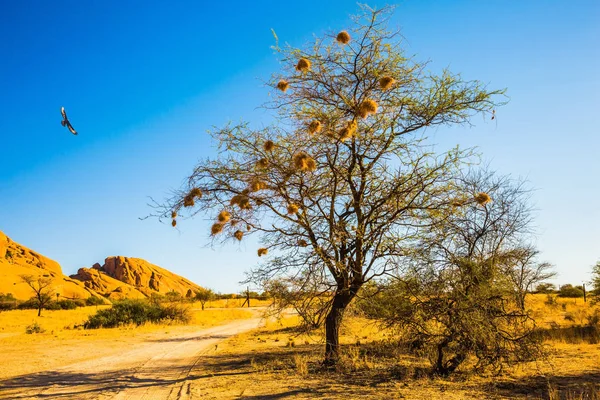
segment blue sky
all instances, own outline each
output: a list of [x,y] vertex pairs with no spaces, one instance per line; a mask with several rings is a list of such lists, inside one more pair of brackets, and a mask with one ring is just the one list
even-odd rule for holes
[[[198,159],[215,154],[205,130],[240,118],[257,123],[269,121],[269,114],[256,108],[267,99],[268,89],[261,83],[280,67],[273,50],[272,27],[282,41],[298,46],[310,42],[314,34],[339,31],[349,25],[348,15],[359,12],[353,1],[306,1],[299,2],[231,1],[222,6],[212,2],[105,1],[0,2],[0,140],[0,230],[15,240],[60,262],[67,275],[112,255],[139,257],[172,270],[201,284],[225,292],[238,291],[245,272],[257,262],[255,241],[215,248],[207,247],[210,222],[201,218],[181,222],[176,230],[155,220],[139,220],[152,211],[147,205],[149,196],[160,199],[179,185]],[[496,123],[474,118],[475,126],[433,131],[430,136],[441,145],[477,146],[493,170],[528,179],[535,190],[537,241],[543,259],[555,263],[559,283],[580,283],[588,279],[591,267],[600,257],[600,139],[597,116],[600,111],[600,1],[464,1],[399,1],[392,24],[402,29],[407,52],[422,60],[431,60],[431,69],[447,67],[469,79],[479,79],[494,88],[508,88],[509,104],[499,109]],[[64,105],[79,135],[75,137],[60,125],[60,107]],[[386,3],[374,0],[368,4],[379,7]]]

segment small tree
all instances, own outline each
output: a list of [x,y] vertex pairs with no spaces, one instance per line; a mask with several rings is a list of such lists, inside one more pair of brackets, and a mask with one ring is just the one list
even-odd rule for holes
[[540,263],[535,260],[539,252],[531,246],[523,246],[525,247],[515,249],[510,253],[505,255],[505,259],[508,275],[515,289],[515,297],[518,305],[521,310],[525,310],[525,298],[527,294],[532,292],[534,286],[539,284],[557,275],[553,270],[552,264],[545,262]]
[[184,187],[165,204],[159,216],[172,219],[175,227],[178,216],[209,212],[216,218],[211,230],[212,238],[238,242],[251,233],[261,235],[264,245],[256,252],[268,260],[250,273],[250,279],[258,284],[276,277],[312,276],[328,287],[329,305],[325,319],[325,365],[335,364],[339,358],[339,329],[345,311],[367,281],[387,273],[394,268],[393,258],[405,253],[411,242],[428,229],[428,215],[449,213],[456,194],[451,184],[461,164],[471,154],[457,149],[437,155],[425,143],[424,132],[435,127],[467,124],[478,113],[490,114],[498,104],[493,99],[503,91],[489,91],[478,81],[466,81],[446,70],[437,75],[426,70],[426,64],[413,61],[402,51],[399,33],[387,30],[388,9],[373,10],[363,6],[363,13],[355,19],[351,29],[316,39],[315,43],[304,48],[274,46],[285,68],[270,81],[274,100],[265,106],[278,112],[275,124],[255,130],[245,123],[214,130],[211,134],[222,150],[218,158],[199,162]]
[[316,280],[310,273],[303,277],[292,277],[284,279],[277,279],[269,281],[264,284],[265,289],[273,300],[271,307],[274,313],[278,315],[290,308],[294,309],[302,320],[301,329],[310,330],[321,327],[331,307],[331,299],[330,286],[322,283],[327,280],[320,279]]
[[381,288],[373,300],[362,305],[368,315],[382,320],[393,326],[400,326],[413,349],[419,349],[429,356],[435,371],[442,375],[451,374],[472,355],[477,361],[475,368],[482,370],[487,367],[501,369],[506,362],[536,359],[541,353],[540,343],[533,335],[535,323],[518,302],[520,290],[512,281],[515,252],[520,251],[521,238],[528,233],[529,209],[525,201],[527,190],[505,178],[497,178],[487,172],[466,176],[463,182],[475,192],[485,193],[480,204],[460,205],[460,210],[434,226],[428,237],[424,239],[400,274]]
[[538,284],[535,288],[535,293],[542,294],[550,294],[556,292],[556,285],[555,285],[551,283],[540,283],[542,284]]
[[53,291],[52,286],[52,279],[48,277],[41,277],[35,278],[30,275],[20,275],[21,280],[27,284],[33,291],[35,295],[30,299],[36,304],[38,311],[38,316],[41,316],[41,310],[47,306],[52,300],[52,295]]
[[214,292],[210,289],[206,288],[200,288],[200,289],[196,291],[195,298],[197,300],[201,303],[202,310],[204,310],[206,302],[211,301],[216,297]]

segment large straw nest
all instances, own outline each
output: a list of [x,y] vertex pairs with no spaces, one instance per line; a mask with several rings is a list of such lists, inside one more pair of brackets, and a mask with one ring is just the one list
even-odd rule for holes
[[344,31],[339,32],[336,38],[336,41],[341,44],[347,44],[350,42],[351,38],[347,31],[344,30]]
[[295,204],[289,204],[287,207],[287,213],[291,215],[294,214],[298,213],[299,209],[299,207]]
[[387,91],[388,90],[394,85],[395,81],[396,80],[391,77],[387,76],[380,78],[379,83],[380,87],[383,91]]
[[229,221],[231,216],[231,214],[227,211],[224,210],[219,213],[218,218],[217,218],[220,223],[225,223]]
[[267,254],[268,253],[268,249],[264,248],[259,248],[257,252],[258,256],[260,257]]
[[270,152],[274,149],[275,145],[275,144],[273,141],[269,140],[267,140],[263,145],[264,150],[268,152]]
[[267,159],[265,158],[260,158],[256,163],[256,167],[260,169],[266,169],[269,165],[269,163]]
[[311,61],[305,58],[301,58],[298,62],[295,69],[301,72],[305,72],[309,71],[311,67]]
[[378,105],[377,104],[374,100],[370,99],[365,99],[360,105],[358,111],[359,115],[363,118],[367,118],[368,116],[377,112]]
[[230,201],[230,205],[236,205],[241,209],[252,209],[249,198],[246,195],[242,194],[240,195],[234,195]]
[[289,86],[289,84],[286,80],[282,79],[277,83],[277,89],[281,90],[282,92],[286,92]]
[[316,164],[315,160],[311,158],[307,153],[302,152],[294,155],[293,159],[293,163],[296,170],[301,171],[314,171],[316,168]]
[[317,120],[313,120],[308,126],[308,131],[310,134],[314,134],[319,132],[322,130],[322,126],[321,122]]
[[460,207],[464,206],[465,202],[465,200],[461,198],[456,198],[451,201],[451,205],[454,207]]
[[193,207],[195,204],[195,199],[197,198],[201,198],[202,196],[202,191],[198,188],[192,188],[188,194],[184,197],[183,202],[184,207]]
[[212,235],[216,235],[222,232],[223,228],[223,224],[221,223],[216,223],[212,225],[211,229],[211,233]]
[[244,233],[244,232],[240,230],[236,230],[234,234],[234,237],[239,241],[241,241],[243,237]]
[[482,206],[483,206],[491,202],[492,200],[488,193],[482,192],[480,192],[476,194],[474,198],[477,203]]
[[251,192],[255,192],[266,189],[267,188],[267,184],[265,182],[258,180],[254,180],[250,182],[249,187],[249,188]]
[[349,139],[355,135],[357,130],[357,123],[354,121],[349,121],[339,132],[339,138],[342,142]]
[[192,188],[189,194],[189,195],[194,197],[195,198],[201,198],[203,194],[201,190],[202,189],[196,188]]
[[192,207],[195,205],[195,201],[193,196],[190,196],[190,194],[188,194],[184,197],[183,202],[184,207]]

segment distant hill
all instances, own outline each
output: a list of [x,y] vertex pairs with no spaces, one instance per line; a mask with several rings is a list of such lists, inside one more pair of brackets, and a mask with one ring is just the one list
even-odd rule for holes
[[64,275],[60,265],[55,261],[50,259],[11,240],[4,233],[0,232],[0,293],[11,293],[18,299],[25,300],[30,298],[33,294],[30,288],[21,280],[20,275],[26,275],[50,277],[53,281],[52,286],[54,293],[58,293],[63,298],[79,298],[84,299],[94,295],[100,297],[105,297],[112,300],[126,298],[140,298],[149,297],[153,293],[164,294],[174,291],[184,296],[191,296],[200,286],[184,278],[165,269],[138,258],[132,258],[119,256],[109,257],[105,259],[104,265],[94,264],[92,268],[80,268],[77,273],[69,277]]
[[31,289],[20,278],[21,275],[30,275],[36,278],[41,276],[51,278],[53,291],[64,298],[77,298],[84,299],[94,295],[98,296],[98,293],[88,288],[81,282],[64,275],[60,266],[57,262],[13,241],[2,232],[0,230],[0,293],[12,293],[15,298],[23,300],[29,299],[33,294]]

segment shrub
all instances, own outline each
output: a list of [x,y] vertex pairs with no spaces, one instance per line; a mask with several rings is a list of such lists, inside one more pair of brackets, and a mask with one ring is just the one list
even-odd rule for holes
[[36,309],[38,308],[38,304],[36,299],[34,298],[32,298],[30,299],[20,303],[17,308],[20,309]]
[[108,328],[117,327],[126,324],[130,324],[141,325],[147,322],[155,323],[167,321],[175,321],[185,323],[189,322],[191,318],[189,309],[174,305],[164,305],[143,300],[123,300],[115,302],[111,308],[99,311],[88,318],[84,325],[85,329]]
[[100,305],[104,305],[105,303],[105,301],[101,298],[95,296],[91,296],[85,300],[85,304],[89,306]]
[[5,311],[9,310],[16,309],[18,305],[18,301],[11,293],[3,294],[5,293],[0,293],[0,311]]
[[45,328],[44,330],[37,322],[35,322],[26,327],[26,334],[43,333],[45,332]]
[[570,284],[566,284],[562,286],[558,292],[558,296],[560,297],[571,298],[579,298],[584,296],[583,289],[583,288],[579,286],[575,287]]
[[67,300],[62,300],[55,302],[56,306],[58,306],[58,309],[68,310],[72,310],[77,308],[78,307],[83,307],[87,304],[85,302],[79,299],[75,300],[65,299]]
[[556,292],[556,288],[554,284],[550,283],[542,283],[538,285],[537,285],[535,289],[534,293],[545,294],[553,293]]

